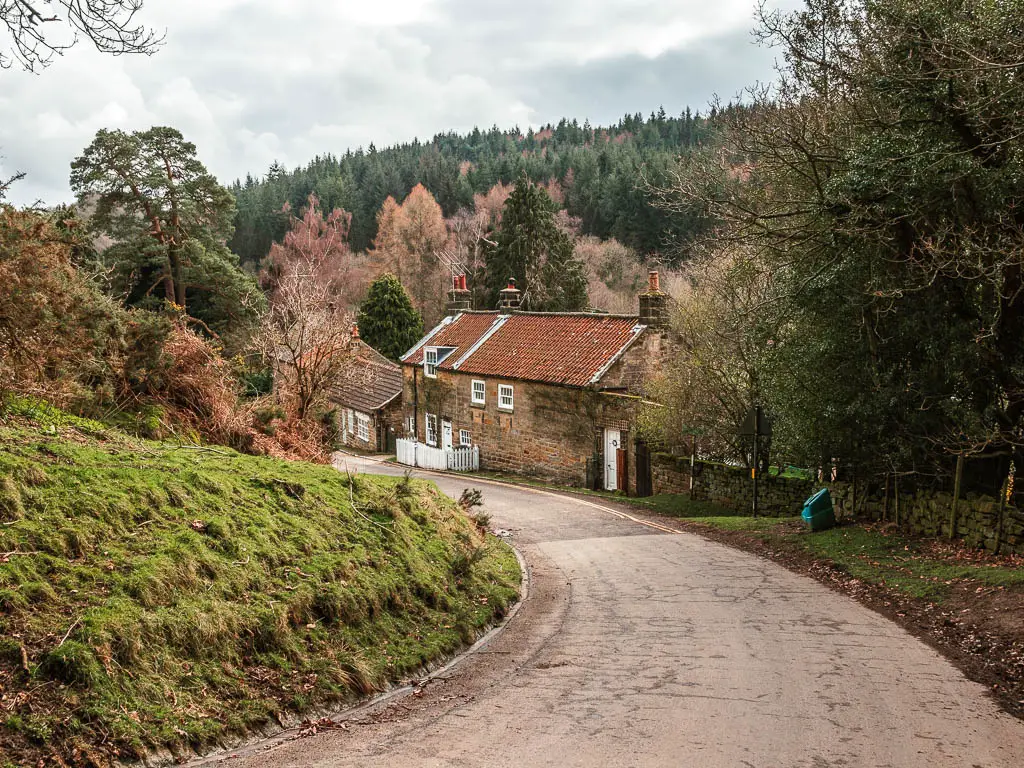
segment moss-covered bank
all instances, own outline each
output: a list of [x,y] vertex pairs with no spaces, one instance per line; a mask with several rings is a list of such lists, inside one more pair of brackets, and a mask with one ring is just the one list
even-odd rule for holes
[[515,600],[520,574],[513,551],[480,531],[463,510],[429,483],[374,476],[347,477],[328,467],[246,456],[224,449],[142,441],[71,417],[26,419],[0,416],[0,767],[48,758],[86,765],[136,757],[157,747],[185,753],[321,705],[366,695],[469,642]]

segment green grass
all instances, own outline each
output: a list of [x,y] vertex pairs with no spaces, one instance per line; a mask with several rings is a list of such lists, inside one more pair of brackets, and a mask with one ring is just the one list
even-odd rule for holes
[[925,540],[911,539],[875,528],[851,525],[796,537],[808,551],[841,567],[852,576],[873,583],[883,583],[913,596],[940,601],[954,583],[966,581],[974,582],[981,586],[1024,587],[1024,569],[964,561],[956,556],[957,550],[944,547],[938,548]]
[[967,582],[980,587],[1003,587],[1024,588],[1024,570],[998,561],[967,557],[963,548],[925,539],[910,538],[878,526],[851,524],[813,533],[803,525],[800,517],[777,518],[740,516],[687,516],[690,522],[726,530],[748,532],[775,548],[808,552],[816,558],[829,563],[851,576],[869,583],[885,585],[911,596],[941,602],[953,586]]
[[0,764],[21,763],[53,752],[67,759],[77,747],[106,756],[137,757],[153,747],[197,748],[321,703],[347,701],[376,690],[471,641],[515,600],[521,573],[512,550],[480,532],[463,511],[429,482],[361,475],[351,479],[327,467],[241,455],[227,449],[149,442],[45,408],[22,409],[0,421],[0,689],[15,705],[0,713]]

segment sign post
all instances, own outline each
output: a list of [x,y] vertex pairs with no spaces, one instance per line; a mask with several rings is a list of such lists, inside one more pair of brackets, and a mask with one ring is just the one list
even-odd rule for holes
[[759,468],[758,461],[759,443],[762,436],[770,438],[772,433],[771,425],[760,406],[756,406],[749,411],[740,428],[740,436],[753,436],[753,446],[751,475],[753,483],[752,504],[752,513],[754,517],[758,517],[758,482]]

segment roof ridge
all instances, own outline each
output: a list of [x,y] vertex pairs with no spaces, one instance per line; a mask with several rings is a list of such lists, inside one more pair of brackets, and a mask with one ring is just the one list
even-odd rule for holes
[[638,320],[640,315],[636,314],[605,313],[580,311],[570,312],[547,312],[518,310],[514,310],[509,314],[512,316],[554,316],[577,317],[604,319],[604,318],[617,319]]
[[360,340],[361,343],[364,349],[371,353],[371,355],[374,359],[365,361],[370,364],[381,364],[401,370],[401,366],[387,357],[364,341]]

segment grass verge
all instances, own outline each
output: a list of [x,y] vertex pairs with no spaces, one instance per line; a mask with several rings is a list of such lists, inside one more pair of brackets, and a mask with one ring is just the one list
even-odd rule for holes
[[850,523],[829,530],[811,533],[800,518],[696,517],[691,522],[721,530],[755,532],[762,543],[775,550],[783,549],[804,552],[829,565],[837,571],[868,583],[887,587],[911,597],[927,599],[939,605],[965,585],[986,588],[1009,588],[1024,591],[1024,563],[1020,557],[997,557],[947,542],[904,536],[889,526],[867,523]]
[[373,692],[470,642],[516,599],[520,573],[513,551],[480,531],[464,511],[429,482],[362,475],[350,478],[328,467],[241,455],[226,449],[145,441],[47,409],[0,420],[0,766],[38,763],[104,765],[163,748],[183,755],[326,705],[349,701]]

